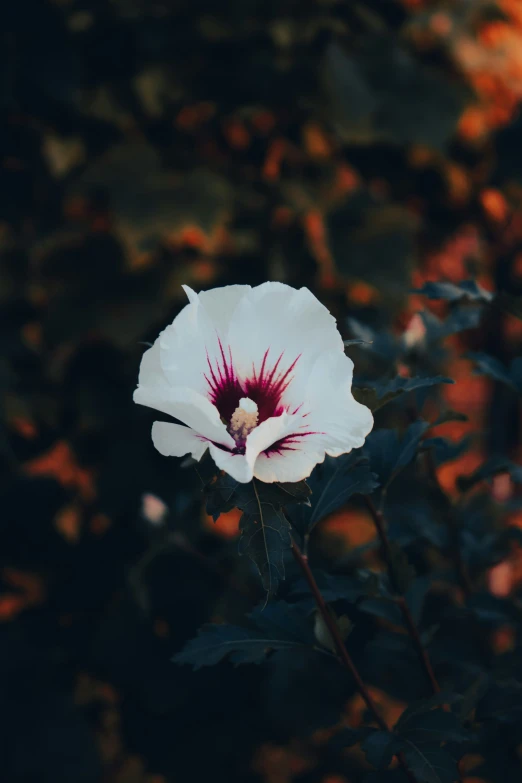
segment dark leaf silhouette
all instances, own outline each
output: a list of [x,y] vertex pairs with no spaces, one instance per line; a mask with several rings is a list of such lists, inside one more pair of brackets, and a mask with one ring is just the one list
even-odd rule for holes
[[475,280],[465,280],[458,283],[442,282],[426,282],[421,289],[413,289],[411,293],[421,294],[431,299],[444,299],[451,302],[467,299],[474,301],[490,302],[493,298],[493,294],[480,286]]

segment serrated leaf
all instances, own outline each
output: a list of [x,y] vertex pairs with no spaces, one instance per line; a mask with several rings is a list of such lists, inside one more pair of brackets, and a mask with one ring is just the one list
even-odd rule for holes
[[449,691],[442,691],[426,699],[419,700],[409,705],[403,712],[393,730],[401,732],[412,724],[413,720],[426,713],[436,707],[448,704],[449,705],[461,701],[462,695]]
[[377,730],[369,734],[362,743],[361,747],[369,764],[379,770],[384,770],[389,767],[393,758],[397,744],[397,739],[392,732]]
[[455,308],[446,319],[442,320],[427,310],[420,313],[426,331],[424,339],[426,346],[444,339],[449,336],[470,329],[475,328],[479,325],[482,314],[482,308],[478,307],[473,307],[461,306]]
[[303,645],[288,639],[274,638],[258,631],[230,625],[215,625],[209,624],[202,627],[197,637],[189,642],[182,651],[173,657],[173,661],[179,664],[192,664],[195,670],[205,666],[215,665],[227,657],[235,664],[250,663],[261,663],[271,651],[303,647]]
[[[471,352],[464,356],[474,362],[476,366],[476,373],[488,376],[495,380],[508,385],[516,391],[520,391],[520,387],[515,382],[512,372],[513,364],[509,369],[499,360],[482,352]],[[516,363],[514,368],[518,369]]]
[[196,638],[189,641],[181,652],[173,657],[173,661],[179,664],[192,664],[194,669],[214,665],[227,658],[236,665],[246,663],[261,663],[271,652],[292,649],[296,650],[313,648],[321,652],[316,646],[311,627],[305,614],[282,600],[264,607],[257,607],[248,618],[253,627],[246,627],[224,624],[206,624],[200,630]]
[[494,294],[488,291],[477,284],[475,280],[465,280],[458,283],[442,282],[426,282],[421,289],[412,289],[411,293],[422,295],[432,300],[443,299],[452,302],[466,298],[472,301],[477,301],[490,302],[493,298]]
[[262,496],[264,501],[283,507],[289,504],[300,503],[310,506],[310,498],[312,491],[305,479],[301,481],[293,483],[287,482],[276,482],[262,485]]
[[506,473],[518,484],[522,484],[522,466],[521,466],[502,456],[493,456],[471,474],[467,476],[460,476],[458,479],[458,485],[461,490],[464,491],[472,487],[479,482],[483,480],[488,480],[497,475]]
[[418,783],[454,783],[459,778],[459,774],[456,762],[446,750],[437,746],[433,747],[424,747],[420,748],[406,739],[403,746],[403,752],[408,766],[415,777]]
[[291,519],[302,533],[310,532],[317,523],[341,507],[354,495],[361,494],[367,495],[372,493],[379,484],[376,476],[370,472],[368,461],[358,453],[354,452],[336,458],[326,457],[324,463],[317,466],[308,480],[309,487],[312,493],[310,508],[300,507],[291,511]]
[[[339,574],[329,574],[320,570],[315,570],[314,575],[324,600],[328,603],[340,600],[344,600],[353,603],[362,597],[375,596],[379,594],[382,588],[382,581],[379,575],[372,571],[360,569],[353,575],[347,576]],[[299,579],[292,585],[292,597],[309,596],[311,591],[305,579]]]
[[396,729],[401,737],[409,740],[420,747],[424,743],[445,742],[449,741],[456,742],[464,742],[470,740],[470,735],[462,726],[456,714],[439,709],[435,709],[415,715],[415,721],[411,718],[397,725]]
[[442,376],[406,378],[398,376],[392,380],[372,381],[365,380],[359,382],[355,380],[352,392],[357,401],[369,407],[372,411],[376,411],[392,400],[406,393],[422,388],[428,388],[442,383],[449,384],[456,383],[452,379]]
[[468,422],[468,416],[460,412],[455,411],[451,410],[447,410],[440,414],[439,416],[432,425],[432,428],[449,422]]
[[448,439],[440,437],[435,437],[424,440],[422,446],[423,449],[433,448],[435,459],[437,466],[456,459],[468,450],[473,440],[472,436],[467,435],[458,441],[452,441]]
[[258,497],[256,507],[251,512],[245,511],[241,517],[239,527],[241,534],[239,542],[239,555],[246,555],[255,563],[261,576],[264,587],[270,597],[277,592],[279,582],[285,578],[284,554],[291,546],[290,525],[282,510],[269,503],[265,503]]
[[404,433],[401,440],[396,430],[386,429],[374,430],[367,439],[363,451],[369,455],[371,469],[377,473],[383,487],[387,487],[396,476],[415,456],[422,436],[429,427],[429,423],[422,421],[417,421],[410,425]]

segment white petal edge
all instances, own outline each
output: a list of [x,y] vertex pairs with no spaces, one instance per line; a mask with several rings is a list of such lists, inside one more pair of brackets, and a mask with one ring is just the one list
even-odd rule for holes
[[199,461],[208,447],[208,441],[197,435],[193,430],[188,427],[172,423],[162,422],[154,422],[152,429],[152,440],[155,447],[163,456],[167,456],[182,457],[190,453],[194,459]]
[[133,398],[135,402],[160,411],[180,420],[198,434],[210,440],[231,448],[235,447],[235,442],[227,431],[225,424],[221,421],[219,413],[213,404],[206,398],[189,388],[175,387],[155,389],[155,388],[139,386],[135,391]]
[[254,467],[260,453],[279,440],[297,429],[302,423],[302,417],[298,415],[289,415],[284,412],[281,416],[266,419],[247,436],[245,454],[233,454],[223,450],[211,443],[209,445],[210,454],[219,468],[225,471],[237,481],[241,483],[248,483],[254,476]]

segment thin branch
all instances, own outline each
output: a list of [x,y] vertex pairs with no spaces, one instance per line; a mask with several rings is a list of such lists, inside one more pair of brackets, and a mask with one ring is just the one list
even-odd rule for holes
[[[315,600],[317,607],[333,641],[338,655],[342,663],[351,674],[355,682],[357,688],[374,720],[382,731],[389,731],[389,727],[380,714],[355,664],[348,651],[340,634],[339,629],[320,591],[309,565],[307,556],[303,554],[296,543],[292,540],[292,553],[306,580]],[[411,783],[417,783],[416,778],[408,767],[404,757],[402,753],[398,753],[397,758],[400,765],[404,770]]]
[[387,566],[391,585],[396,597],[396,602],[400,609],[407,629],[416,649],[419,658],[434,693],[439,693],[441,689],[435,676],[428,653],[423,644],[417,627],[406,600],[398,588],[393,565],[393,555],[382,512],[377,509],[370,496],[365,496],[365,500],[375,525],[381,544],[383,553]]

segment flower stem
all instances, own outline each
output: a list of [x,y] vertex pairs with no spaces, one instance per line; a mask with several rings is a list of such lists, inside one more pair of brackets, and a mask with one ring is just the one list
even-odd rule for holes
[[370,496],[365,496],[365,500],[375,525],[381,544],[384,557],[387,565],[391,586],[396,595],[395,600],[401,611],[405,625],[413,642],[422,665],[434,694],[439,693],[441,689],[435,676],[428,653],[423,644],[417,627],[406,600],[398,588],[393,566],[393,555],[382,512],[377,509]]
[[[340,634],[339,629],[322,595],[308,563],[308,557],[302,553],[296,542],[292,540],[292,553],[306,580],[315,600],[317,607],[333,641],[339,657],[344,666],[349,670],[355,682],[357,688],[374,720],[382,731],[389,731],[388,725],[380,714],[355,664],[348,651]],[[408,767],[402,753],[398,753],[397,758],[400,765],[404,770],[411,783],[417,783],[416,779]]]
[[325,601],[309,566],[308,559],[301,551],[297,544],[293,540],[292,545],[292,552],[295,559],[301,569],[316,602],[319,611],[332,638],[339,657],[344,665],[352,674],[358,690],[364,700],[369,711],[382,730],[387,730],[387,725],[379,713],[343,641],[336,623]]

